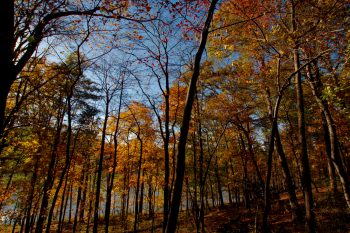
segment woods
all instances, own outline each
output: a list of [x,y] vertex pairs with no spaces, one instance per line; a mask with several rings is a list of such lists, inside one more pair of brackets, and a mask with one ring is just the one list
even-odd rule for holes
[[110,1],[106,0],[76,1],[3,0],[0,9],[0,64],[2,72],[0,82],[0,232],[106,232],[345,232],[349,231],[350,185],[349,181],[350,169],[350,4],[344,0],[287,0],[221,0],[202,1],[170,0],[165,1],[139,0]]

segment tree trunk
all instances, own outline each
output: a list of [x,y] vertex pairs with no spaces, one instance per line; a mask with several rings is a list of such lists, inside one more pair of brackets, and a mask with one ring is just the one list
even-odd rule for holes
[[[85,172],[83,193],[81,204],[79,219],[79,222],[84,222],[85,207],[86,203],[88,190],[89,174],[86,172]],[[87,172],[88,170],[88,166],[90,165],[86,164],[87,168]],[[88,160],[88,159],[89,158],[85,159]]]
[[82,188],[84,184],[84,179],[86,171],[85,172],[86,166],[86,164],[85,163],[82,170],[82,174],[81,172],[80,177],[78,185],[78,191],[76,204],[75,209],[75,214],[73,224],[73,233],[77,232],[76,231],[78,220],[79,211],[81,199],[82,199]]
[[344,195],[348,208],[350,208],[350,184],[348,176],[343,165],[342,159],[341,159],[339,151],[339,144],[337,136],[335,123],[329,110],[328,105],[325,101],[321,99],[321,95],[320,95],[314,82],[315,81],[321,82],[320,81],[318,76],[314,81],[311,72],[310,67],[308,67],[308,74],[310,81],[309,83],[312,89],[313,94],[321,110],[322,110],[326,120],[328,130],[330,146],[331,150],[331,157],[334,167],[336,170],[343,188]]
[[[16,76],[14,72],[13,57],[13,53],[15,44],[14,39],[14,0],[3,0],[1,4],[0,11],[0,65],[0,69],[2,73],[2,77],[0,79],[0,139],[2,139],[5,127],[5,114],[7,98],[12,84],[15,80]],[[0,151],[1,154],[1,148]]]
[[[295,76],[296,81],[295,83],[296,87],[297,105],[298,127],[299,150],[301,158],[302,176],[302,183],[304,195],[305,215],[307,230],[310,233],[316,233],[316,226],[314,214],[313,209],[313,197],[311,183],[311,175],[308,155],[307,146],[305,124],[304,102],[302,86],[302,80],[301,73],[299,69],[300,68],[299,45],[299,41],[294,41],[293,56],[294,66],[294,70],[298,71]],[[296,3],[292,0],[291,9],[291,15],[292,33],[295,33],[297,30],[297,22],[295,9]]]
[[180,208],[184,174],[185,170],[185,157],[186,147],[189,125],[191,118],[192,107],[196,89],[196,86],[200,71],[200,64],[203,52],[204,52],[209,32],[210,25],[215,9],[218,0],[212,0],[208,13],[206,21],[202,32],[202,36],[199,48],[195,57],[194,67],[185,105],[182,124],[181,123],[180,135],[177,154],[177,158],[176,177],[172,198],[171,208],[167,225],[166,230],[167,233],[173,233],[176,231],[179,209]]
[[[315,233],[315,220],[313,210],[312,211],[313,205],[313,197],[311,183],[311,177],[309,161],[308,157],[306,136],[305,129],[304,104],[301,75],[299,71],[296,77],[297,104],[298,118],[298,130],[300,150],[301,155],[302,173],[302,184],[304,192],[304,202],[306,214],[306,221],[307,229],[309,233]],[[298,50],[294,48],[294,60],[295,70],[299,70],[299,59]]]
[[133,228],[135,233],[137,232],[139,219],[139,201],[138,203],[140,184],[141,173],[143,154],[143,143],[142,139],[141,139],[139,134],[138,133],[137,137],[140,143],[140,154],[138,168],[137,182],[135,198],[135,211],[134,224],[134,228]]
[[72,211],[72,206],[73,192],[72,187],[73,189],[73,184],[71,184],[69,190],[69,201],[70,199],[69,204],[69,208],[68,219],[68,223],[71,224],[72,222],[71,223]]
[[105,117],[103,125],[101,141],[101,145],[97,172],[96,191],[95,197],[94,214],[94,218],[93,233],[98,233],[99,208],[99,204],[102,175],[103,164],[104,154],[105,141],[107,125],[108,120],[109,116],[109,98],[107,95],[106,99],[105,114],[104,118]]
[[272,128],[270,137],[268,154],[267,167],[266,181],[265,185],[264,196],[264,204],[263,221],[262,225],[263,231],[264,232],[266,233],[270,231],[268,225],[268,215],[271,209],[271,203],[270,197],[271,199],[270,192],[270,184],[272,165],[272,158],[274,150],[275,135],[277,130],[278,125],[277,124],[277,120],[279,104],[282,96],[278,96],[275,107],[272,119]]
[[30,195],[28,196],[27,203],[27,209],[25,219],[25,233],[29,233],[31,229],[31,213],[33,202],[34,195],[35,191],[35,187],[38,176],[38,169],[40,157],[41,156],[37,155],[33,173],[31,180],[31,186]]
[[285,182],[287,185],[287,191],[288,191],[291,208],[293,212],[293,216],[294,214],[296,218],[300,223],[302,220],[302,210],[298,202],[295,190],[295,186],[288,165],[287,159],[283,149],[283,145],[282,145],[280,137],[278,127],[276,130],[276,145],[279,156],[279,159],[282,167],[285,180]]
[[121,89],[121,93],[120,93],[118,110],[117,117],[116,127],[114,131],[113,138],[114,147],[113,156],[113,166],[111,176],[109,182],[107,182],[107,196],[105,212],[105,233],[108,233],[109,224],[110,220],[111,200],[112,193],[114,180],[117,164],[117,155],[118,145],[117,134],[119,130],[120,115],[122,103],[123,94],[124,78],[123,76],[122,78]]
[[72,87],[69,87],[69,93],[67,97],[67,107],[68,123],[66,145],[65,162],[59,181],[58,186],[57,184],[56,190],[54,195],[49,213],[47,222],[46,233],[49,233],[50,231],[51,224],[53,213],[59,193],[59,192],[64,181],[64,178],[69,175],[67,174],[69,170],[71,159],[71,147],[72,127],[72,110],[71,99],[73,95],[73,92],[74,86],[70,86]]
[[[65,184],[64,184],[62,196],[61,201],[61,205],[59,209],[59,219],[57,227],[57,233],[62,232],[62,230],[64,222],[65,215],[68,203],[69,195],[69,186],[67,192],[68,175],[65,180]],[[49,232],[47,231],[46,231],[47,233]]]
[[145,175],[145,169],[143,169],[142,174],[142,179],[141,186],[140,195],[139,210],[139,215],[142,215],[143,209],[144,192],[144,182],[143,178]]
[[217,156],[215,156],[215,165],[214,169],[217,183],[217,187],[219,198],[220,203],[220,207],[224,207],[224,202],[222,190],[221,182],[219,174],[218,164],[217,160]]
[[324,137],[326,149],[327,161],[327,167],[329,180],[329,188],[334,195],[337,193],[337,186],[335,174],[335,169],[332,161],[331,150],[330,140],[327,122],[326,121],[324,113],[322,113],[322,118],[324,133]]
[[[260,172],[259,167],[255,158],[254,152],[253,149],[253,143],[251,139],[249,129],[249,124],[247,130],[243,128],[243,126],[242,125],[243,132],[247,140],[248,144],[248,149],[250,158],[253,164],[256,171],[257,179],[258,177],[259,185],[262,187],[264,187],[264,182],[262,178],[262,176]],[[242,139],[241,138],[243,144],[244,142],[243,137]]]
[[36,226],[35,233],[42,233],[43,229],[43,226],[47,216],[47,209],[49,202],[50,192],[52,188],[54,181],[55,164],[56,164],[58,146],[60,142],[60,138],[61,134],[62,124],[64,113],[64,111],[58,109],[57,123],[55,137],[49,165],[48,170],[47,176],[45,181],[42,193],[43,193],[42,201]]
[[[272,104],[269,98],[269,92],[268,90],[267,99],[268,107],[270,118],[271,124],[272,122],[272,127],[275,127],[275,131],[271,132],[271,139],[275,139],[275,141],[269,143],[276,143],[277,151],[279,155],[279,160],[281,164],[283,171],[285,182],[287,185],[287,189],[291,206],[293,213],[300,223],[302,220],[302,211],[297,199],[295,191],[295,187],[293,181],[288,165],[287,159],[283,149],[283,146],[281,141],[277,123],[278,119],[278,114],[280,102],[282,98],[283,93],[280,91],[279,95],[278,95],[274,110],[273,109]],[[280,62],[278,59],[278,73],[280,69]],[[273,133],[275,134],[275,137],[272,136]]]
[[92,177],[90,176],[91,189],[89,191],[89,205],[88,214],[87,225],[86,232],[88,233],[89,232],[89,228],[91,216],[91,212],[93,211],[93,199],[95,188],[95,186],[97,178],[97,173],[96,175],[97,171],[96,173],[95,171],[94,176],[92,181]]
[[164,193],[163,214],[163,232],[165,232],[167,224],[169,212],[169,177],[170,173],[169,166],[169,150],[170,132],[169,128],[170,116],[170,112],[169,93],[170,95],[169,86],[169,78],[167,74],[166,76],[166,84],[165,105],[166,103],[165,110],[165,127],[164,148]]

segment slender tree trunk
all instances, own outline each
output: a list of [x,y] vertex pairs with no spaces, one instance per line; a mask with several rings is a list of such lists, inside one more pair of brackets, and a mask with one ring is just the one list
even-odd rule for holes
[[121,197],[122,201],[121,207],[122,205],[121,214],[121,218],[122,224],[124,227],[124,223],[126,218],[126,200],[127,184],[127,169],[124,165],[123,172],[124,175],[123,180],[123,192]]
[[97,177],[97,172],[95,172],[93,179],[92,179],[91,175],[90,178],[91,188],[89,192],[89,205],[88,214],[87,225],[86,232],[88,233],[89,232],[89,228],[90,224],[91,214],[93,210],[93,200],[95,188]]
[[220,207],[224,207],[224,202],[222,190],[221,182],[219,174],[217,158],[217,156],[215,156],[215,168],[214,166],[215,175],[217,183],[218,195],[219,195]]
[[139,133],[138,136],[137,136],[140,143],[140,154],[138,168],[137,182],[135,198],[135,209],[134,226],[134,232],[136,233],[138,228],[139,216],[139,202],[138,202],[140,187],[140,182],[142,165],[143,153],[143,143],[142,138],[141,140]]
[[82,197],[82,187],[84,184],[84,179],[86,171],[85,172],[86,167],[85,163],[84,166],[80,175],[80,177],[78,189],[77,199],[75,207],[75,212],[73,224],[73,233],[77,232],[76,231],[78,221],[78,217],[80,208],[80,204]]
[[[308,157],[306,136],[305,129],[304,104],[301,75],[299,71],[296,77],[297,104],[298,118],[298,129],[300,149],[301,156],[302,172],[302,184],[304,192],[304,202],[306,214],[305,219],[306,217],[306,223],[308,232],[312,233],[316,232],[315,225],[315,219],[314,214],[312,209],[313,207],[313,197],[311,183],[311,177],[309,161]],[[295,70],[298,70],[300,66],[299,61],[298,49],[294,49],[294,60]]]
[[103,164],[104,154],[105,141],[107,125],[108,120],[109,116],[109,98],[108,93],[106,99],[105,113],[105,117],[103,125],[101,141],[101,147],[100,151],[98,167],[97,172],[96,195],[95,193],[94,217],[93,233],[98,233],[98,229],[99,211],[100,193],[102,177]]
[[[295,85],[296,85],[297,106],[298,126],[299,151],[301,156],[302,174],[302,183],[304,195],[305,215],[307,230],[310,233],[316,232],[316,226],[314,214],[313,209],[313,197],[311,183],[311,175],[308,155],[307,146],[305,125],[304,100],[302,86],[302,80],[301,73],[299,69],[300,68],[299,45],[299,41],[295,41],[293,50],[294,70],[298,71],[295,76],[296,81]],[[293,0],[291,6],[291,15],[292,33],[295,33],[297,30],[297,22],[295,9],[297,3]]]
[[326,149],[327,161],[327,166],[329,181],[329,187],[331,191],[334,195],[337,193],[337,185],[336,180],[335,169],[332,161],[330,141],[329,138],[329,133],[327,124],[324,113],[322,113],[322,118],[324,133],[324,137]]
[[283,149],[278,128],[276,130],[276,145],[279,156],[279,159],[282,167],[285,180],[285,182],[287,185],[287,191],[288,191],[291,208],[293,212],[293,216],[294,214],[296,218],[300,223],[302,220],[302,210],[298,202],[295,190],[295,186],[288,165],[287,159]]
[[209,183],[211,195],[212,203],[212,207],[215,207],[215,197],[213,187],[212,181],[210,175],[209,177]]
[[326,120],[328,130],[330,146],[331,150],[331,157],[334,167],[336,170],[343,188],[344,197],[346,201],[348,208],[350,208],[350,184],[348,176],[343,164],[339,151],[339,143],[337,138],[336,127],[333,119],[328,107],[328,104],[323,100],[322,100],[315,84],[313,81],[317,81],[320,82],[319,77],[316,76],[317,80],[313,80],[310,68],[310,65],[308,68],[308,74],[310,81],[309,83],[311,86],[313,94],[321,110],[322,110]]
[[296,168],[298,176],[296,180],[299,182],[295,183],[296,188],[302,188],[302,184],[301,186],[302,180],[302,174],[300,162],[298,157],[296,153],[294,134],[295,131],[289,116],[288,112],[287,110],[286,118],[289,125],[288,136],[289,134],[289,142],[292,152],[292,154],[296,162]]
[[200,189],[200,215],[199,220],[201,224],[201,228],[202,232],[203,233],[205,232],[204,213],[205,206],[204,201],[205,184],[204,179],[204,149],[202,135],[202,131],[201,126],[200,115],[199,117],[199,122],[198,127],[199,125],[198,131],[200,148],[199,161],[199,169]]
[[[281,141],[277,123],[278,119],[278,113],[280,102],[282,98],[282,92],[280,92],[278,97],[276,103],[274,111],[273,112],[272,104],[269,98],[269,91],[267,101],[269,108],[270,121],[271,121],[273,127],[275,127],[275,131],[271,132],[271,139],[275,139],[276,142],[270,142],[270,148],[272,146],[271,143],[276,143],[277,151],[279,155],[279,160],[281,164],[286,184],[292,211],[296,218],[300,223],[302,220],[302,211],[297,199],[295,191],[295,187],[293,181],[288,165],[287,159],[283,149],[283,146]],[[280,69],[280,62],[278,59],[278,73]],[[273,133],[276,135],[273,138]],[[269,150],[269,157],[271,152]],[[269,210],[264,209],[268,212]],[[273,151],[273,147],[271,148]],[[278,75],[279,77],[279,72]]]
[[[199,215],[199,211],[197,199],[197,157],[196,137],[196,135],[194,131],[192,136],[193,154],[193,182],[194,192],[192,196],[192,210],[195,222],[196,228],[196,232],[199,232]],[[188,181],[187,182],[188,184]],[[189,189],[189,186],[188,187]]]
[[153,217],[153,213],[152,200],[153,199],[152,196],[153,190],[152,192],[152,188],[151,177],[150,180],[148,183],[148,210],[149,218],[152,218]]
[[49,213],[47,222],[46,233],[50,232],[51,223],[53,215],[53,213],[60,190],[65,178],[65,177],[69,175],[67,174],[69,170],[71,158],[71,147],[72,127],[72,110],[71,99],[73,95],[73,91],[74,87],[73,85],[69,87],[69,90],[67,98],[67,109],[68,121],[66,149],[65,159],[65,163],[62,171],[61,174],[58,185],[57,184],[56,190],[54,195]]
[[273,113],[271,107],[269,107],[270,111],[270,117],[272,121],[272,128],[270,137],[268,154],[267,169],[265,188],[264,193],[265,191],[264,200],[264,206],[263,221],[262,226],[263,224],[263,232],[268,232],[270,231],[268,225],[268,215],[271,209],[271,205],[270,184],[272,168],[272,160],[274,149],[276,132],[278,129],[278,123],[277,125],[278,117],[278,112],[280,103],[282,96],[283,95],[279,95],[276,101],[275,107]]
[[169,128],[170,116],[170,108],[169,97],[170,93],[169,86],[169,78],[167,74],[166,76],[166,81],[165,108],[165,127],[164,148],[164,167],[165,165],[164,172],[164,188],[163,219],[163,232],[165,232],[169,215],[169,177],[170,173],[169,164],[169,150],[170,132]]
[[[248,144],[248,149],[250,158],[253,164],[256,171],[257,179],[258,177],[259,185],[262,187],[264,187],[264,182],[261,174],[260,171],[259,167],[255,158],[254,152],[253,149],[253,144],[252,140],[250,136],[249,129],[249,124],[247,130],[242,127],[243,131],[244,134],[247,140]],[[244,144],[243,138],[242,141]]]
[[42,233],[43,229],[43,226],[47,216],[47,209],[49,202],[50,193],[54,182],[54,173],[57,156],[58,144],[59,146],[61,133],[64,111],[58,109],[58,113],[56,130],[53,147],[47,175],[42,192],[43,194],[39,215],[36,226],[35,233]]
[[184,174],[185,170],[185,159],[186,145],[189,127],[189,125],[191,118],[192,107],[196,89],[196,86],[200,71],[200,64],[201,60],[206,44],[209,32],[210,25],[215,9],[218,0],[212,0],[210,7],[208,11],[208,15],[202,32],[202,36],[199,48],[195,57],[194,67],[189,89],[188,92],[184,110],[183,119],[180,131],[180,135],[178,147],[177,162],[176,172],[176,176],[172,198],[172,202],[168,222],[166,229],[166,233],[173,233],[176,231],[179,209],[180,208]]
[[31,186],[30,195],[28,196],[27,203],[27,209],[25,219],[25,233],[29,233],[31,229],[31,213],[33,202],[34,195],[35,191],[35,187],[37,179],[38,174],[38,168],[40,157],[41,156],[37,155],[33,173],[31,180]]
[[68,176],[66,176],[65,182],[64,184],[62,196],[61,201],[61,205],[59,209],[59,219],[57,227],[57,233],[62,232],[63,227],[64,223],[64,220],[68,203],[69,195],[69,186],[67,191]]
[[69,201],[70,199],[69,204],[69,208],[68,219],[68,223],[70,224],[72,223],[71,219],[72,215],[72,206],[73,192],[72,187],[73,189],[73,184],[71,184],[69,190]]
[[244,145],[244,140],[243,142],[242,137],[240,134],[241,144],[242,142],[241,146],[242,148],[240,154],[241,157],[243,174],[242,173],[243,179],[243,184],[244,202],[244,207],[250,209],[250,200],[248,190],[248,186],[247,188],[249,181],[248,177],[247,164],[246,153]]
[[113,138],[114,147],[113,156],[113,166],[111,176],[109,182],[107,182],[107,196],[105,212],[105,233],[108,233],[109,224],[110,220],[111,200],[112,192],[113,188],[114,180],[117,164],[117,155],[118,145],[117,134],[119,131],[120,114],[121,110],[123,96],[124,82],[124,77],[122,77],[121,87],[121,91],[120,93],[118,111],[117,118],[116,127],[114,131]]
[[[81,204],[79,219],[79,222],[84,222],[84,218],[85,208],[87,197],[88,190],[89,174],[86,172],[85,172],[84,183],[83,188],[83,194]],[[86,164],[87,168],[87,170],[86,171],[88,171],[88,164]],[[88,160],[88,159],[89,158],[85,159]]]
[[144,182],[143,178],[145,175],[145,169],[143,169],[142,172],[142,178],[141,187],[140,194],[139,209],[139,215],[142,215],[143,209],[144,192]]

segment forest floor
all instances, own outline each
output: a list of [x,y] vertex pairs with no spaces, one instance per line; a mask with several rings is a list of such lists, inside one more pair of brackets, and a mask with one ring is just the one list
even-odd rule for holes
[[[314,192],[314,200],[315,206],[314,211],[316,219],[317,228],[317,232],[324,233],[350,233],[350,213],[345,202],[343,194],[340,192],[334,196],[330,194],[326,188],[320,188]],[[236,206],[227,206],[223,208],[214,210],[205,216],[205,220],[207,232],[217,233],[260,232],[262,210],[258,208],[249,210],[243,209],[238,210]],[[292,213],[283,206],[281,207],[280,203],[288,203],[288,197],[287,193],[283,193],[280,197],[280,201],[275,200],[272,204],[272,209],[269,216],[269,221],[271,232],[278,233],[283,233],[287,232],[296,233],[306,232],[304,224],[298,223],[292,221]],[[297,193],[300,204],[303,204],[302,192]]]
[[[241,233],[260,232],[262,210],[261,206],[249,209],[238,208],[234,205],[227,205],[222,208],[212,208],[205,216],[205,222],[206,232],[211,233]],[[317,232],[322,233],[350,233],[350,212],[347,208],[344,198],[341,192],[336,195],[331,195],[326,188],[319,188],[314,194],[314,198],[315,206],[314,210],[317,224]],[[272,201],[272,209],[269,216],[269,222],[272,233],[281,233],[290,232],[292,233],[305,232],[304,224],[291,221],[292,215],[288,208],[288,197],[287,193],[282,193],[279,200]],[[140,224],[138,232],[162,232],[162,216],[159,212],[153,219],[144,216]],[[196,232],[193,217],[184,211],[181,211],[179,218],[179,228],[177,232],[184,233]],[[111,221],[110,232],[132,232],[132,223],[133,218],[131,215],[125,230],[120,226],[120,222],[116,219]],[[63,232],[65,233],[72,232],[72,224],[65,224]],[[12,226],[5,227],[0,225],[0,232],[12,232]],[[86,232],[86,223],[78,227],[78,232]],[[303,204],[302,192],[297,193],[300,205]],[[102,223],[99,227],[99,232],[104,232],[104,227]],[[52,232],[56,232],[56,226],[52,225]],[[89,229],[92,233],[92,224],[90,224]],[[16,228],[15,232],[19,232],[19,228]]]

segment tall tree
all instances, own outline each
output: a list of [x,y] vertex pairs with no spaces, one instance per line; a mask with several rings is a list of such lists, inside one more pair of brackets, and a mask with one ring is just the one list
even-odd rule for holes
[[205,23],[203,28],[202,33],[200,44],[197,52],[195,58],[193,70],[193,74],[191,78],[190,84],[187,95],[183,118],[180,131],[180,135],[177,154],[176,178],[172,198],[172,202],[168,222],[166,229],[166,233],[174,233],[176,229],[177,222],[181,199],[183,183],[183,179],[185,170],[185,157],[186,147],[189,125],[191,118],[192,107],[194,99],[198,77],[200,72],[200,66],[202,55],[204,51],[208,37],[210,26],[214,13],[216,5],[218,1],[216,0],[212,0],[210,5]]

